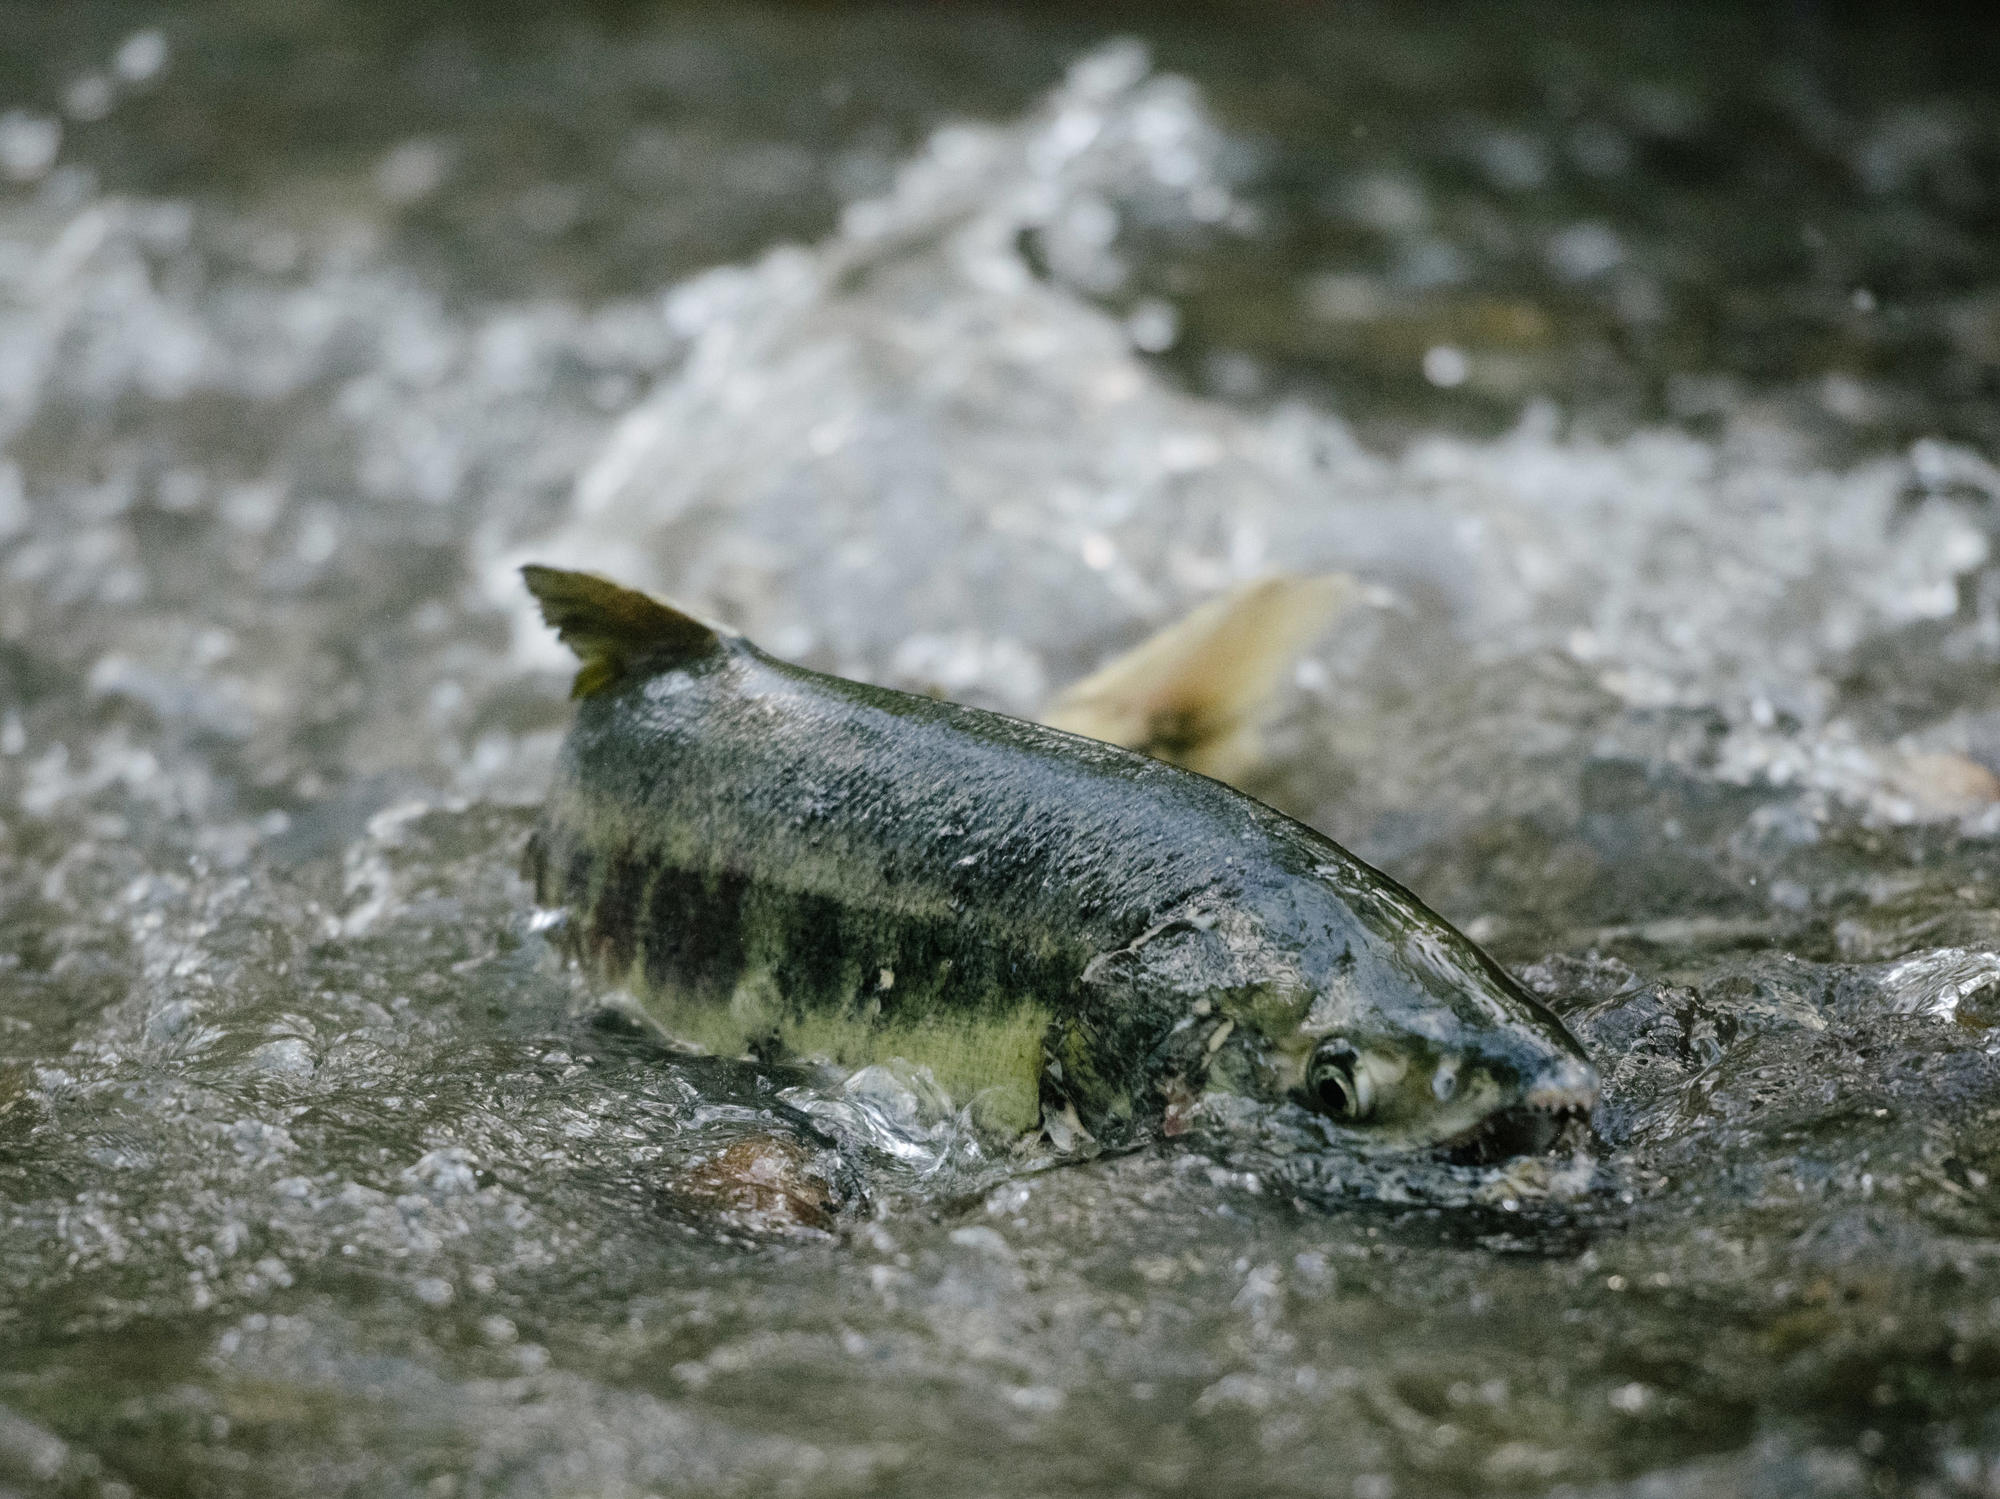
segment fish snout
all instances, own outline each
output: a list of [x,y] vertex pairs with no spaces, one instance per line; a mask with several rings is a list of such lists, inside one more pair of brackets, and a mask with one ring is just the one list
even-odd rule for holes
[[1566,1056],[1557,1059],[1531,1080],[1521,1099],[1521,1106],[1534,1111],[1553,1113],[1570,1113],[1587,1116],[1595,1106],[1599,1092],[1599,1078],[1594,1065],[1580,1058]]
[[1530,1081],[1517,1102],[1497,1110],[1449,1148],[1451,1158],[1465,1164],[1488,1164],[1518,1156],[1545,1153],[1566,1140],[1579,1141],[1589,1130],[1589,1116],[1598,1099],[1599,1080],[1594,1066],[1578,1058],[1560,1057]]

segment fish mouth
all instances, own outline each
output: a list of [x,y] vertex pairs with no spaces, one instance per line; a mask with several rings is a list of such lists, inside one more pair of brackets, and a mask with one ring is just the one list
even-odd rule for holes
[[1491,1115],[1473,1130],[1444,1146],[1444,1154],[1455,1165],[1492,1165],[1518,1156],[1545,1154],[1566,1138],[1588,1131],[1588,1110],[1572,1107],[1557,1109],[1532,1107],[1523,1105]]
[[1491,1165],[1517,1156],[1544,1154],[1565,1141],[1576,1143],[1589,1133],[1589,1115],[1597,1100],[1598,1088],[1595,1072],[1586,1064],[1570,1064],[1531,1085],[1520,1102],[1491,1114],[1464,1134],[1444,1143],[1445,1155],[1457,1165]]

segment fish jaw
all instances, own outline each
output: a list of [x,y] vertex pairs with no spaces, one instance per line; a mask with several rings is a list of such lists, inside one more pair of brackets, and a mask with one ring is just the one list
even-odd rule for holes
[[1520,1107],[1544,1113],[1588,1115],[1595,1107],[1599,1092],[1599,1079],[1595,1067],[1585,1059],[1574,1057],[1561,1057],[1533,1079],[1522,1095]]
[[1453,1148],[1475,1147],[1497,1159],[1510,1154],[1539,1153],[1565,1134],[1571,1121],[1587,1121],[1598,1102],[1600,1075],[1579,1043],[1557,1017],[1492,966],[1501,979],[1496,998],[1514,1013],[1513,1022],[1481,1034],[1467,1050],[1466,1065],[1493,1082],[1491,1103],[1481,1118],[1468,1129],[1441,1131],[1437,1142]]
[[1598,1072],[1560,1021],[1537,1005],[1519,1027],[1505,1027],[1462,1038],[1428,1067],[1418,1065],[1405,1096],[1416,1092],[1429,1107],[1408,1110],[1401,1130],[1388,1124],[1410,1147],[1438,1147],[1482,1161],[1543,1152],[1571,1133],[1570,1125],[1586,1123],[1596,1105],[1600,1089]]
[[1599,1097],[1600,1075],[1577,1040],[1558,1017],[1520,988],[1482,952],[1477,952],[1482,965],[1501,991],[1499,998],[1518,1017],[1515,1025],[1503,1028],[1480,1049],[1487,1055],[1476,1063],[1502,1083],[1496,1105],[1474,1127],[1439,1141],[1449,1149],[1480,1162],[1543,1152],[1586,1129]]
[[1491,1111],[1471,1128],[1448,1136],[1437,1142],[1449,1156],[1466,1164],[1490,1164],[1518,1156],[1544,1154],[1565,1141],[1574,1142],[1586,1133],[1599,1095],[1599,1080],[1595,1067],[1578,1057],[1559,1057],[1519,1089],[1517,1099]]

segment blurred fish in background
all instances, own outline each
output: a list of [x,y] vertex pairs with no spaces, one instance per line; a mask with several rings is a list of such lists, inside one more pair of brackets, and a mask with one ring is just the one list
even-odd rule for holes
[[1331,574],[1304,578],[1277,575],[1247,583],[1210,602],[1058,693],[1040,714],[1041,721],[1058,728],[1115,743],[1229,782],[1243,779],[1259,765],[1265,751],[1258,730],[1274,709],[1273,697],[1299,657],[1342,609],[1357,601],[1363,587],[1351,576]]

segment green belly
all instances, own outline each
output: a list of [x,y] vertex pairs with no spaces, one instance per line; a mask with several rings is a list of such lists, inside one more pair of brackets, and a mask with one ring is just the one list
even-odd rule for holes
[[645,1013],[670,1038],[716,1055],[740,1056],[776,1040],[786,1054],[851,1070],[900,1059],[926,1069],[957,1105],[971,1105],[980,1127],[999,1133],[1022,1133],[1037,1125],[1044,1041],[1051,1018],[1047,1006],[1021,999],[1009,1010],[973,1014],[872,1015],[870,1001],[857,994],[847,1004],[801,1006],[785,999],[769,972],[745,974],[724,1003],[695,997],[670,985],[649,984],[637,965],[627,981]]
[[629,845],[604,858],[592,843],[555,829],[530,859],[541,899],[571,908],[565,942],[601,983],[626,990],[669,1038],[712,1054],[731,1057],[772,1050],[850,1070],[899,1059],[926,1068],[956,1104],[971,1105],[983,1130],[1022,1133],[1038,1123],[1045,1044],[1073,963],[994,938],[973,919],[941,905],[862,903],[721,869],[691,869],[656,850]]

